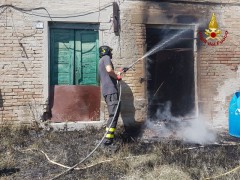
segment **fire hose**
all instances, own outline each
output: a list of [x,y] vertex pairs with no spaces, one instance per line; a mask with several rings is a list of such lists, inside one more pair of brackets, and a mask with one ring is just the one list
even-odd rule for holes
[[[76,164],[73,166],[64,171],[51,179],[52,180],[56,179],[70,171],[74,170],[77,166],[87,160],[99,147],[103,141],[105,137],[108,132],[107,130],[104,135],[100,141],[90,153],[84,158]],[[112,124],[114,119],[115,119],[117,112],[118,111],[121,100],[122,89],[121,88],[121,82],[119,81],[117,81],[118,88],[119,90],[118,89],[119,93],[119,98],[115,112],[111,122],[108,127],[109,130]]]
[[[99,147],[102,143],[104,139],[108,132],[109,131],[106,131],[102,138],[92,151],[84,158],[76,164],[59,174],[51,179],[52,180],[54,180],[65,174],[70,171],[74,170],[77,166],[87,160]],[[111,122],[108,127],[109,130],[111,126],[113,122],[113,121],[115,118],[118,111],[121,100],[121,96],[122,92],[121,82],[119,81],[117,81],[118,88],[119,94],[119,98],[115,112]],[[139,58],[139,59],[133,62],[133,63],[126,67],[120,69],[120,74],[127,72],[130,68],[131,68],[138,62],[144,58]]]

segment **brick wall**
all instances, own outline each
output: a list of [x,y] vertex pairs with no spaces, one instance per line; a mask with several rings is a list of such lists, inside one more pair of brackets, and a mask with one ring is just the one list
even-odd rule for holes
[[31,16],[15,10],[11,8],[2,8],[0,18],[0,60],[1,75],[0,77],[1,87],[2,107],[1,105],[2,116],[1,120],[3,121],[7,120],[27,122],[37,117],[39,112],[40,114],[44,106],[43,98],[43,81],[42,83],[43,73],[42,65],[43,59],[43,53],[42,49],[43,41],[43,31],[33,28],[33,22]]
[[[205,4],[200,1],[196,4],[187,2],[195,2],[193,1],[183,1],[186,3],[171,3],[141,2],[131,1],[127,11],[131,12],[132,23],[139,28],[146,24],[158,24],[162,25],[167,24],[172,24],[177,25],[186,24],[189,22],[179,22],[178,18],[179,16],[194,17],[196,20],[197,31],[203,31],[207,28],[213,12],[216,15],[219,27],[222,31],[224,36],[225,30],[229,33],[224,43],[218,46],[209,46],[201,42],[197,36],[197,48],[195,53],[196,61],[196,67],[197,71],[195,72],[197,88],[196,94],[197,96],[197,106],[199,110],[199,115],[203,116],[214,126],[227,127],[228,121],[228,108],[230,99],[235,91],[239,90],[239,86],[238,82],[239,76],[239,71],[238,69],[240,61],[239,54],[239,41],[237,40],[239,35],[238,31],[240,24],[238,20],[239,16],[238,12],[240,8],[240,4],[229,4],[225,6],[214,4],[209,3]],[[139,38],[135,35],[135,42]]]
[[[34,120],[40,120],[41,115],[46,111],[48,99],[48,44],[48,22],[52,20],[59,21],[76,22],[76,19],[81,22],[97,22],[103,19],[102,21],[109,21],[111,17],[104,6],[111,5],[111,1],[102,1],[97,3],[89,1],[50,1],[52,2],[38,0],[33,2],[28,0],[24,1],[12,0],[6,0],[0,5],[11,5],[9,6],[3,6],[0,10],[0,76],[0,99],[1,121],[13,121],[25,123],[28,123]],[[44,29],[37,29],[35,24],[39,21],[44,23]],[[95,11],[96,12],[89,15],[92,17],[85,17],[80,13]],[[72,17],[65,18],[61,18],[61,16],[70,16],[73,14],[80,14],[76,18]],[[99,16],[98,9],[104,7],[101,15],[104,17]],[[39,9],[31,10],[31,9],[42,7]],[[105,17],[106,13],[109,14],[107,18]]]
[[239,50],[238,31],[240,24],[237,19],[239,18],[239,14],[237,13],[240,9],[240,6],[231,6],[223,7],[219,6],[214,8],[210,11],[216,14],[219,26],[224,34],[228,30],[228,35],[226,39],[222,45],[211,47],[212,46],[201,45],[201,49],[199,49],[198,55],[198,59],[199,83],[199,98],[200,108],[203,114],[209,115],[209,117],[214,125],[219,126],[227,126],[229,101],[234,93],[239,90],[240,87],[238,83],[239,77],[239,67],[240,61]]
[[[204,44],[197,40],[195,56],[196,60],[197,107],[199,108],[199,113],[207,117],[211,123],[217,126],[226,126],[227,122],[229,100],[234,92],[239,89],[238,81],[239,79],[239,34],[238,30],[240,26],[239,17],[240,5],[212,5],[189,3],[183,0],[184,3],[157,3],[153,1],[118,1],[120,7],[121,25],[121,32],[119,37],[114,35],[112,23],[112,7],[104,5],[110,5],[112,1],[108,0],[102,1],[91,1],[83,0],[75,2],[74,0],[46,1],[37,0],[33,1],[4,0],[3,4],[10,4],[22,8],[30,8],[44,7],[45,9],[29,11],[28,14],[10,7],[0,9],[0,81],[1,85],[0,90],[0,96],[1,120],[28,122],[39,118],[47,108],[48,88],[48,22],[52,20],[54,21],[73,22],[100,22],[100,28],[99,32],[100,38],[99,45],[107,44],[113,47],[114,51],[113,60],[116,68],[128,65],[140,58],[144,55],[146,47],[146,24],[156,23],[157,24],[183,24],[183,22],[179,22],[178,18],[182,15],[195,17],[199,26],[198,30],[203,30],[207,27],[213,11],[216,15],[219,27],[224,32],[226,29],[229,33],[227,39],[222,45],[212,47]],[[138,121],[144,121],[146,117],[146,109],[147,105],[146,96],[146,82],[139,82],[140,78],[145,78],[146,74],[144,61],[139,61],[123,78],[122,119],[130,122],[132,118]],[[44,22],[44,29],[36,29],[35,25],[39,21]],[[68,15],[79,14],[79,16],[66,18],[62,17]],[[89,11],[96,11],[86,15],[80,14]],[[104,114],[101,118],[107,117],[106,108]],[[33,14],[40,14],[46,17],[34,16]],[[234,3],[238,1],[230,1]],[[51,18],[47,15],[51,14]],[[193,0],[190,2],[197,2]]]

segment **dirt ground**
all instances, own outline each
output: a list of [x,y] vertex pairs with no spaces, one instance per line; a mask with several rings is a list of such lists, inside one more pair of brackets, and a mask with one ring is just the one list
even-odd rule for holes
[[[231,170],[239,166],[240,158],[240,150],[239,139],[229,136],[227,132],[223,132],[218,134],[216,143],[205,145],[181,142],[181,140],[172,138],[146,138],[141,137],[127,138],[122,135],[123,129],[121,126],[116,135],[116,142],[118,149],[116,152],[112,149],[107,149],[101,146],[85,161],[78,166],[78,169],[70,171],[57,178],[62,180],[93,179],[106,179],[110,180],[121,179],[132,180],[147,179],[174,180],[185,179],[206,179],[209,177],[219,176],[218,179],[240,179],[240,170],[237,169]],[[80,131],[49,131],[26,127],[15,127],[7,126],[0,129],[0,179],[7,180],[13,179],[20,180],[52,179],[67,169],[61,166],[65,165],[70,167],[78,163],[83,159],[94,149],[101,139],[104,133],[104,128],[100,129],[90,128]],[[150,130],[144,129],[144,133]]]

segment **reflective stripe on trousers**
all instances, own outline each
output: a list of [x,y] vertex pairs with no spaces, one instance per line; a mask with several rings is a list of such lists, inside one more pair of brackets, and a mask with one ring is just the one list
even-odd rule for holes
[[[114,132],[117,125],[119,115],[120,105],[119,106],[115,117],[113,121],[113,123],[112,120],[113,118],[117,108],[118,102],[118,93],[113,93],[115,94],[111,94],[104,96],[105,100],[106,103],[108,108],[109,118],[107,124],[107,126],[106,127],[110,129],[106,129],[107,132],[108,130],[107,136],[106,134],[106,138],[114,138]],[[111,127],[108,126],[111,124],[111,121],[112,123]]]
[[114,133],[116,128],[106,128],[106,131],[107,133],[105,137],[111,139],[109,138],[114,138]]

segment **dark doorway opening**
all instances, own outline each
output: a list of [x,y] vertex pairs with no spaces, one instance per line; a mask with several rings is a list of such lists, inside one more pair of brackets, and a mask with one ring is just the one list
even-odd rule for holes
[[147,51],[148,51],[165,41],[179,33],[181,34],[175,38],[175,39],[168,43],[161,49],[152,55],[147,57],[146,64],[148,76],[147,86],[148,106],[148,117],[152,120],[157,119],[161,120],[159,118],[163,112],[167,110],[169,114],[168,117],[182,117],[193,116],[195,109],[195,97],[194,74],[194,56],[193,52],[194,42],[194,30],[169,29],[152,28],[147,28],[146,35],[147,47]]

